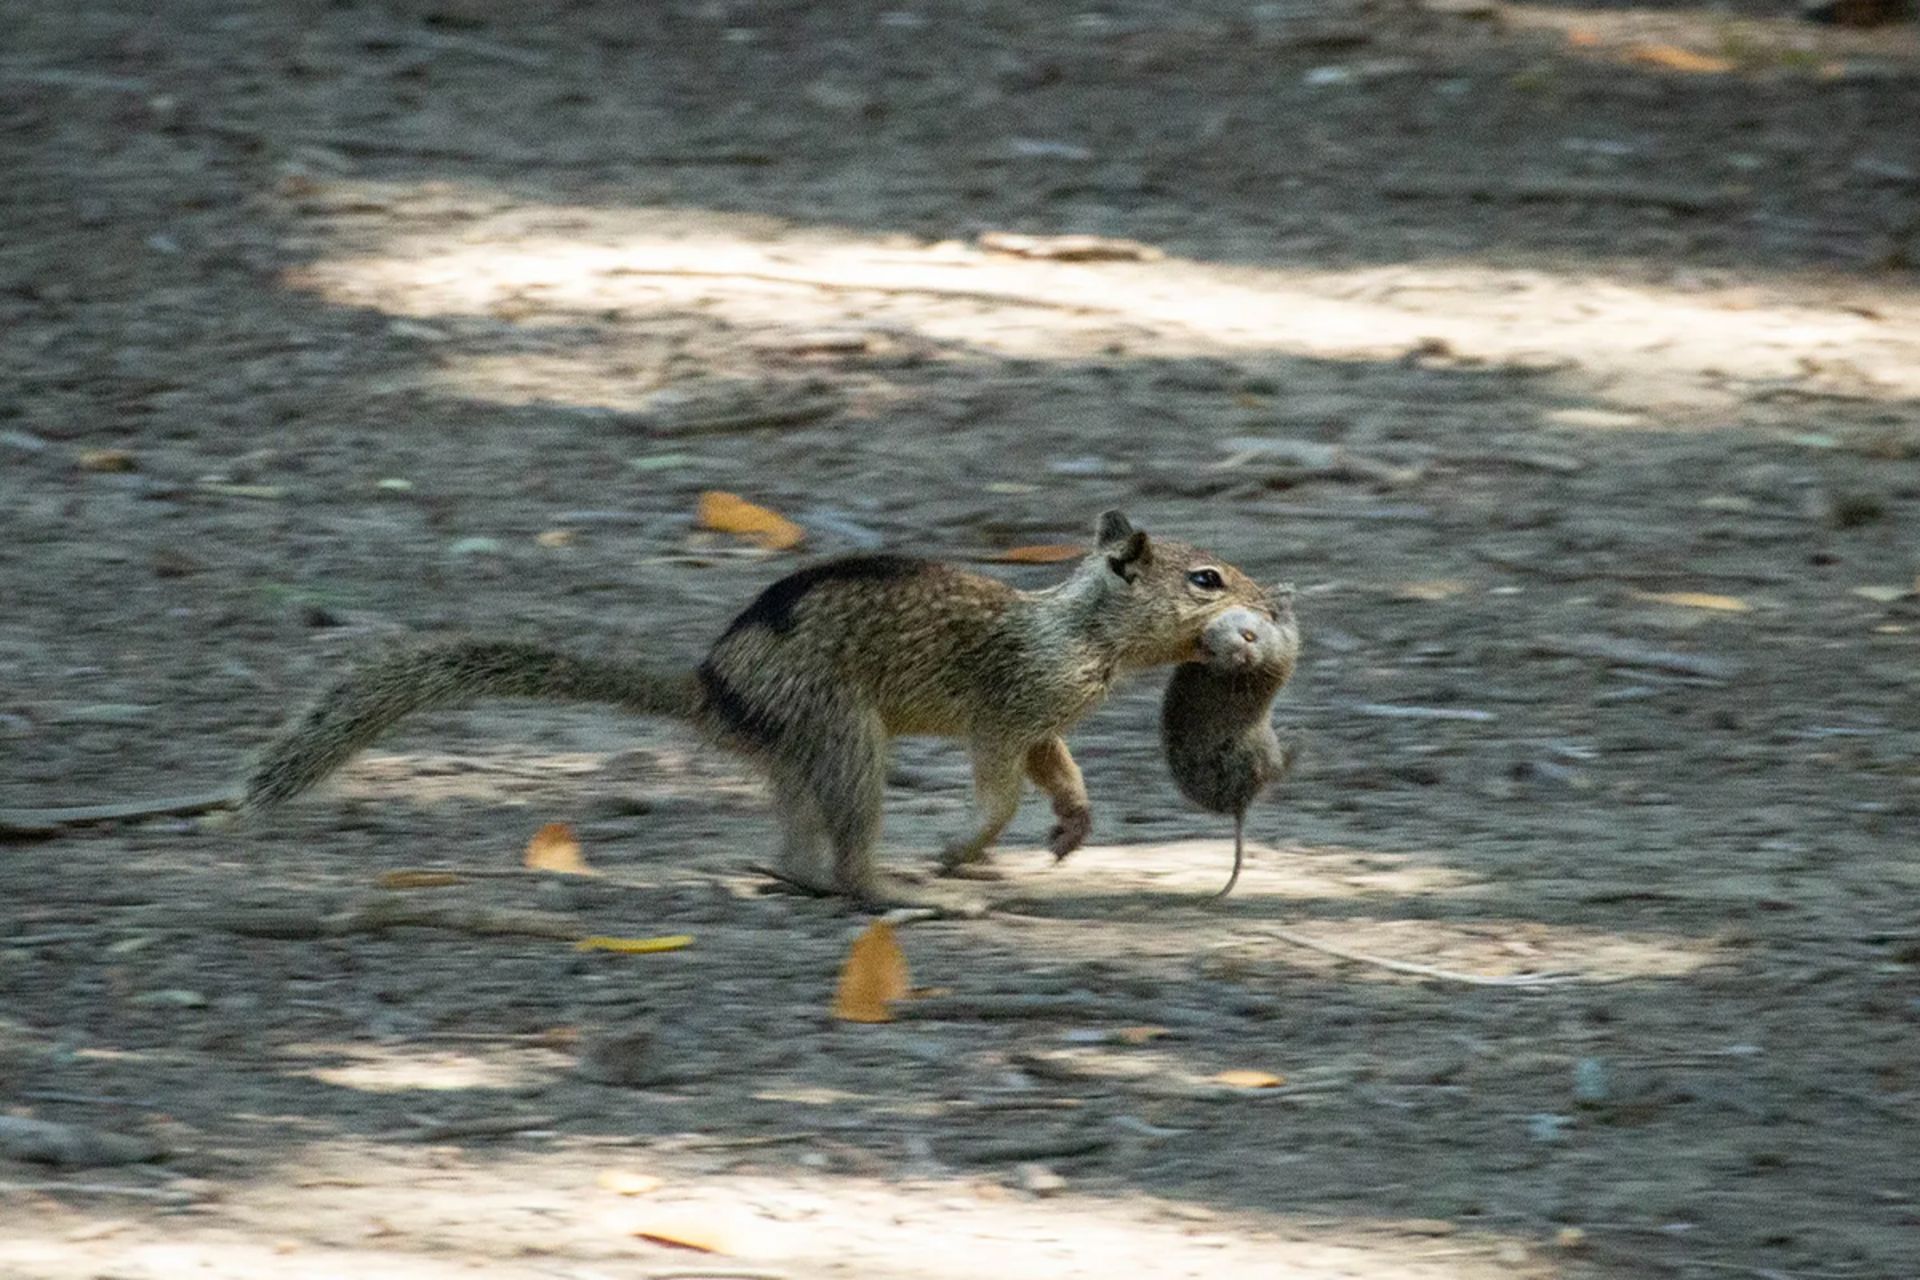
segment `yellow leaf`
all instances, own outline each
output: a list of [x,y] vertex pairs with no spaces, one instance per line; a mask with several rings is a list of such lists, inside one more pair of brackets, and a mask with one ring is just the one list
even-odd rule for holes
[[1241,1088],[1257,1089],[1277,1087],[1284,1083],[1284,1077],[1263,1071],[1248,1069],[1234,1069],[1218,1073],[1212,1078],[1219,1083]]
[[466,883],[468,878],[454,872],[401,870],[382,873],[376,880],[377,887],[388,889],[431,888],[448,886]]
[[834,1017],[841,1020],[861,1022],[886,1022],[894,1018],[887,1002],[906,998],[911,990],[907,961],[891,925],[876,920],[853,942],[841,972],[832,1011]]
[[524,857],[524,865],[531,869],[581,875],[594,874],[584,862],[579,844],[570,825],[562,822],[553,822],[545,825],[537,831],[528,844]]
[[1751,612],[1753,607],[1745,601],[1737,597],[1697,592],[1645,592],[1635,591],[1634,595],[1637,599],[1680,607],[1724,612],[1741,613]]
[[1086,548],[1076,544],[1038,544],[1008,548],[989,557],[993,562],[1004,563],[1047,564],[1079,559],[1086,554]]
[[1152,1025],[1140,1025],[1120,1028],[1115,1034],[1118,1039],[1130,1045],[1140,1045],[1169,1034],[1167,1027]]
[[799,544],[806,536],[803,528],[770,509],[749,502],[735,494],[721,491],[706,491],[700,495],[696,521],[701,528],[748,537],[769,550],[787,550]]
[[646,954],[678,950],[692,945],[694,938],[690,935],[670,935],[647,938],[628,938],[605,936],[590,936],[582,939],[574,945],[577,951],[604,951],[625,954]]
[[662,1178],[652,1175],[617,1169],[608,1169],[601,1172],[596,1179],[597,1185],[603,1189],[625,1196],[635,1196],[647,1194],[666,1185]]
[[1635,46],[1630,52],[1630,57],[1635,61],[1667,69],[1690,73],[1713,74],[1730,72],[1735,69],[1735,64],[1727,59],[1698,53],[1667,44],[1648,43]]

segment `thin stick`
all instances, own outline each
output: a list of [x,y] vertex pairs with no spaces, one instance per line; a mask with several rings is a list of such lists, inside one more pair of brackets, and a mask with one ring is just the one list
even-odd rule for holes
[[1279,928],[1267,928],[1257,931],[1257,936],[1273,939],[1342,959],[1411,975],[1477,986],[1500,987],[1534,987],[1582,982],[1606,982],[1612,978],[1582,978],[1576,975],[1521,975],[1494,977],[1469,974],[1411,962],[1400,961],[1345,949]]
[[218,791],[108,804],[36,809],[0,809],[0,837],[43,837],[57,834],[62,828],[158,816],[193,814],[233,807],[242,797],[233,788]]
[[611,276],[622,276],[745,280],[807,287],[829,292],[872,293],[915,296],[1062,311],[1078,314],[1103,314],[1110,309],[1002,291],[950,289],[934,286],[834,280],[778,272],[665,267],[656,268],[618,267],[606,273]]
[[168,1188],[151,1188],[112,1184],[86,1183],[70,1183],[55,1181],[36,1181],[32,1182],[0,1182],[0,1194],[8,1192],[118,1196],[161,1200],[168,1203],[185,1204],[194,1202],[198,1197],[186,1192]]
[[785,873],[775,868],[761,864],[748,864],[745,870],[766,877],[802,895],[817,898],[829,898],[837,896],[833,891],[806,882]]

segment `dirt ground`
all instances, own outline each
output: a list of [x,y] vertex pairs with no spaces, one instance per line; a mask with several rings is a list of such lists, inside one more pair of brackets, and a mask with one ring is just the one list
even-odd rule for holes
[[[1920,1276],[1920,600],[1920,43],[1913,28],[1820,29],[1755,0],[1724,5],[1057,3],[250,3],[0,4],[0,806],[138,799],[220,787],[326,674],[395,633],[508,632],[687,661],[759,587],[814,556],[880,546],[963,560],[1082,537],[1105,505],[1298,589],[1308,654],[1279,711],[1308,763],[1254,818],[1252,867],[1223,907],[1227,824],[1182,804],[1158,759],[1155,679],[1134,684],[1072,735],[1097,805],[1093,846],[1053,869],[1032,798],[1008,838],[992,915],[903,928],[915,983],[950,993],[887,1026],[831,1021],[834,974],[864,918],[757,879],[774,831],[757,783],[678,729],[601,710],[500,705],[419,717],[315,796],[249,827],[171,816],[0,846],[0,1095],[8,1114],[150,1138],[165,1160],[73,1170],[0,1159],[0,1276],[81,1277],[1264,1277],[1873,1280]],[[966,761],[950,744],[903,743],[889,795],[887,859],[919,866],[966,821]],[[561,940],[419,926],[318,936],[329,912],[532,911],[590,934],[694,937],[669,955],[583,954]],[[401,867],[508,868],[547,821],[571,822],[603,880],[377,888]],[[707,489],[737,491],[808,528],[801,551],[770,556],[692,526]],[[1041,261],[989,250],[989,232],[1100,234],[1153,247],[1140,261]],[[1427,976],[1300,947],[1273,930],[1341,949],[1516,985]],[[1021,586],[1057,581],[1061,566],[997,566]],[[1226,1070],[1272,1072],[1278,1088],[1221,1084]]]

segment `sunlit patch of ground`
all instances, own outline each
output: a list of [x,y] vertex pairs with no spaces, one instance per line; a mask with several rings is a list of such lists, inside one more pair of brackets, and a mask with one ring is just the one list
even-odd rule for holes
[[[1472,921],[1399,917],[1392,904],[1448,899],[1470,902],[1486,897],[1486,882],[1456,868],[1410,856],[1321,846],[1275,849],[1255,844],[1232,898],[1216,903],[1210,897],[1224,882],[1232,860],[1229,841],[1195,841],[1083,848],[1058,871],[1016,863],[1008,908],[1053,917],[1099,916],[1101,933],[1115,954],[1141,954],[1200,944],[1216,949],[1215,968],[1256,983],[1301,969],[1339,971],[1342,979],[1412,980],[1417,976],[1322,954],[1273,937],[1262,928],[1274,925],[1333,947],[1408,964],[1429,965],[1480,977],[1551,974],[1571,981],[1682,977],[1724,958],[1713,939],[1654,932],[1627,933],[1513,917],[1503,905]],[[1191,911],[1194,927],[1169,941],[1165,926],[1170,912]]]
[[[409,384],[503,404],[562,403],[631,409],[662,383],[662,371],[628,352],[588,347],[541,350],[540,333],[596,317],[694,311],[737,329],[770,333],[855,328],[1034,359],[1084,358],[1115,351],[1160,356],[1264,351],[1325,359],[1383,359],[1420,350],[1460,365],[1510,365],[1559,378],[1565,390],[1617,408],[1666,415],[1658,425],[1712,426],[1745,397],[1788,390],[1870,400],[1920,397],[1920,364],[1910,329],[1791,290],[1685,281],[1668,286],[1623,282],[1574,263],[1562,271],[1518,270],[1470,262],[1332,271],[1223,266],[1186,260],[1086,264],[1014,259],[951,243],[924,248],[824,229],[787,228],[770,244],[768,222],[705,211],[557,209],[578,229],[568,237],[525,235],[519,217],[491,232],[484,219],[457,244],[430,237],[396,237],[381,252],[326,256],[296,274],[291,283],[331,301],[443,326],[438,363]],[[535,349],[464,353],[461,338],[499,336],[503,325],[526,336]],[[1631,420],[1596,419],[1573,426],[1631,426]],[[383,198],[403,201],[407,189],[391,186]]]
[[[163,1224],[114,1223],[52,1206],[34,1226],[0,1239],[0,1268],[49,1280],[89,1280],[107,1272],[127,1280],[249,1280],[261,1276],[430,1280],[469,1275],[599,1277],[660,1276],[894,1277],[903,1280],[1066,1280],[1073,1277],[1207,1277],[1211,1280],[1470,1280],[1508,1274],[1532,1249],[1489,1232],[1425,1238],[1387,1232],[1397,1224],[1272,1213],[1221,1213],[1150,1195],[1069,1193],[1044,1198],[944,1173],[891,1185],[863,1178],[716,1176],[627,1199],[596,1187],[595,1168],[563,1159],[512,1159],[473,1169],[436,1170],[417,1154],[336,1152],[314,1152],[316,1162],[241,1190],[209,1214]],[[719,1245],[725,1253],[701,1253],[640,1238],[635,1232],[659,1232]],[[311,1234],[284,1225],[305,1215],[339,1225]],[[256,1217],[280,1224],[270,1240],[246,1232]],[[621,1154],[609,1153],[600,1168],[622,1167]]]

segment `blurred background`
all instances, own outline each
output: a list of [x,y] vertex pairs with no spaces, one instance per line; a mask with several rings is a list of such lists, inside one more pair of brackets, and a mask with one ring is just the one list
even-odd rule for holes
[[[757,883],[774,831],[755,780],[678,729],[597,710],[492,706],[420,717],[302,805],[242,831],[170,816],[4,847],[0,892],[0,1092],[16,1115],[141,1131],[175,1150],[170,1164],[63,1176],[0,1159],[0,1270],[23,1275],[668,1275],[676,1230],[779,1276],[1561,1276],[1879,1280],[1913,1273],[1920,798],[1920,33],[1901,4],[1237,3],[88,3],[0,2],[0,799],[16,807],[131,799],[218,787],[329,672],[398,634],[496,631],[686,663],[767,582],[822,555],[887,548],[970,562],[1028,588],[1056,582],[1104,506],[1298,590],[1307,651],[1278,719],[1307,745],[1301,772],[1252,818],[1253,866],[1224,909],[1199,905],[1226,874],[1226,824],[1179,801],[1153,736],[1159,681],[1140,681],[1072,737],[1096,804],[1094,845],[1052,871],[1031,799],[1008,838],[1001,913],[904,931],[916,981],[1002,1004],[875,1028],[834,1024],[827,998],[858,919]],[[558,912],[601,934],[693,934],[672,956],[579,956],[562,943],[428,928],[256,936],[230,913],[351,911],[396,867],[510,867],[545,822],[566,821],[612,884],[486,880],[416,892],[480,907]],[[951,744],[903,743],[890,790],[888,861],[913,867],[966,820],[967,763]],[[733,493],[799,527],[800,539],[702,526],[708,493]],[[1445,971],[1424,977],[1290,946],[1279,923],[1323,942]]]

